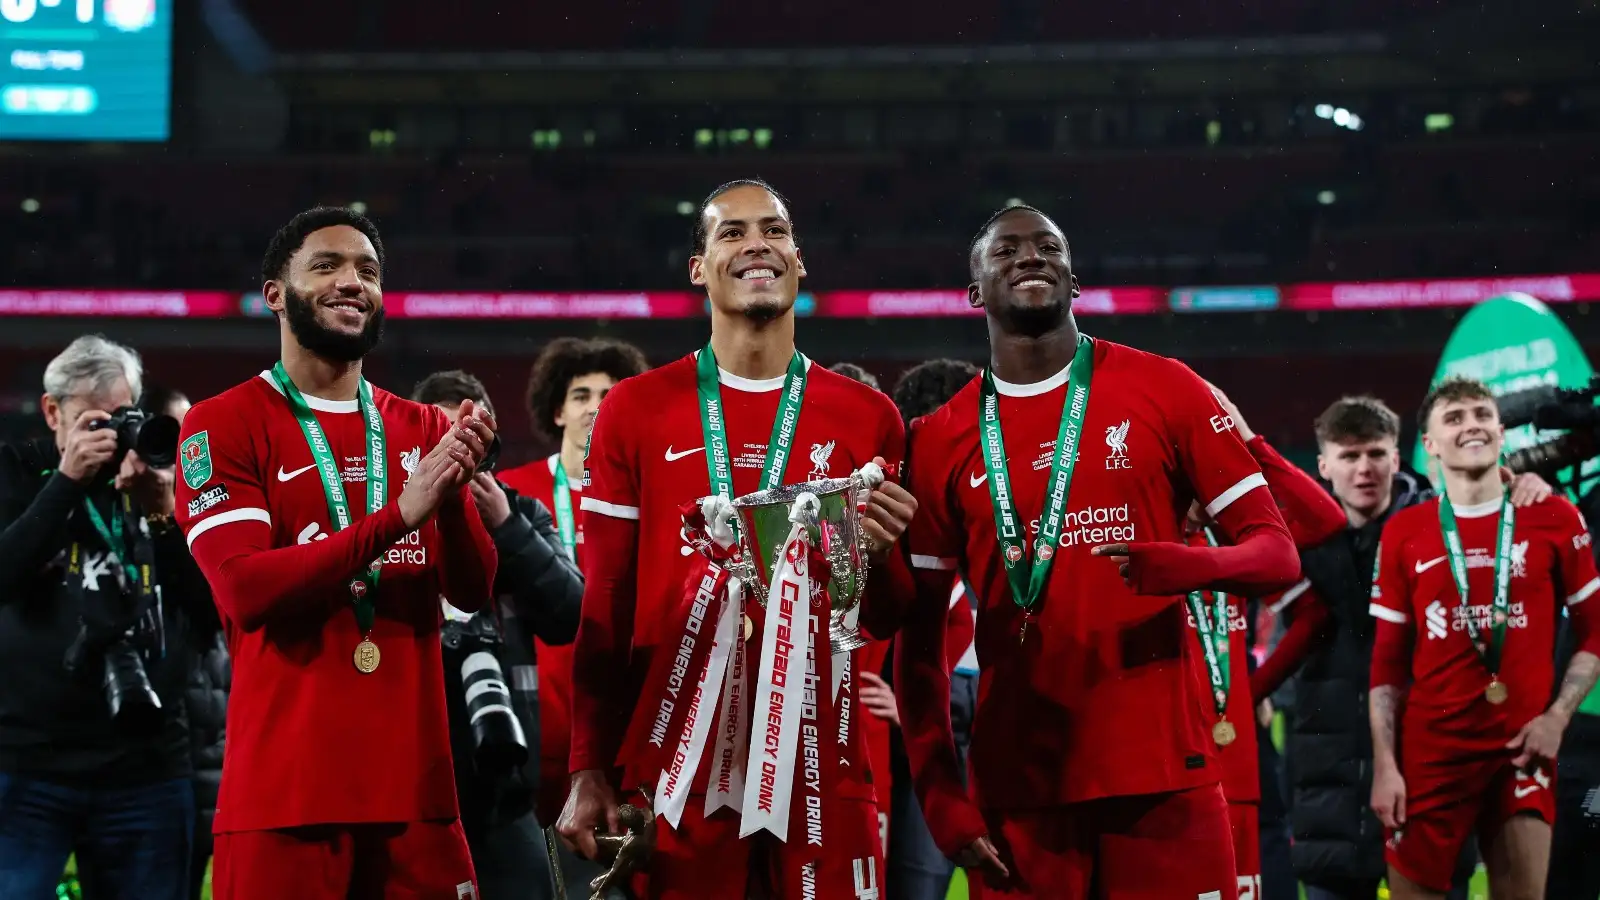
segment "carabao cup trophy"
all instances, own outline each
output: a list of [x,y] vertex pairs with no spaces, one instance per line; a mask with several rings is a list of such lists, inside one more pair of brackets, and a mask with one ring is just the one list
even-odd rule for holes
[[884,480],[882,470],[870,463],[847,478],[827,479],[788,485],[739,497],[731,502],[739,522],[740,553],[727,567],[752,592],[762,607],[767,605],[770,583],[778,556],[795,522],[797,507],[801,509],[815,546],[821,550],[829,565],[828,592],[830,603],[828,636],[833,654],[854,651],[870,642],[859,633],[859,612],[868,577],[868,539],[862,527],[862,506],[866,494]]

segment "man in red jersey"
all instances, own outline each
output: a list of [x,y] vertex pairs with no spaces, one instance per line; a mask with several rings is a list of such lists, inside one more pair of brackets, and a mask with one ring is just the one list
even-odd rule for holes
[[[551,511],[568,554],[581,565],[579,550],[583,541],[578,505],[581,495],[584,458],[592,426],[600,404],[616,383],[649,370],[648,362],[638,347],[618,341],[564,337],[549,342],[533,361],[525,400],[537,434],[560,443],[557,453],[499,473],[500,480],[523,495],[539,500]],[[540,780],[537,812],[540,823],[554,824],[567,795],[572,713],[572,645],[551,646],[535,638],[536,662],[539,682]]]
[[455,899],[477,895],[472,868],[457,816],[440,660],[440,595],[466,610],[478,609],[489,600],[497,557],[465,487],[493,438],[493,419],[465,403],[454,429],[441,411],[372,387],[362,377],[362,359],[378,342],[383,321],[382,244],[373,223],[344,208],[316,208],[297,215],[274,237],[263,262],[264,299],[280,320],[281,360],[260,376],[193,407],[183,423],[177,515],[196,560],[212,586],[234,664],[223,778],[215,821],[214,891],[219,900],[370,897]]
[[[1255,722],[1257,705],[1251,696],[1248,664],[1249,598],[1218,592],[1191,592],[1187,625],[1199,634],[1205,667],[1202,679],[1203,693],[1212,697],[1218,720],[1214,728],[1233,838],[1239,900],[1255,900],[1261,895],[1261,771]],[[1269,489],[1299,550],[1311,547],[1331,538],[1346,526],[1343,508],[1309,475],[1283,458],[1263,437],[1253,432],[1237,407],[1221,390],[1207,383],[1223,411],[1222,427],[1234,429],[1262,470]],[[1215,545],[1219,537],[1197,501],[1191,504],[1189,544],[1197,546]],[[1215,622],[1227,621],[1226,643],[1218,646]],[[1212,657],[1208,645],[1220,651]]]
[[[721,186],[708,197],[695,221],[691,282],[706,289],[712,308],[711,342],[697,353],[620,383],[607,399],[593,429],[584,495],[586,593],[574,660],[572,789],[559,824],[563,837],[587,856],[595,855],[594,828],[616,829],[617,788],[656,787],[658,770],[623,764],[624,733],[651,722],[663,704],[643,684],[654,657],[676,653],[689,636],[670,614],[680,608],[686,576],[707,566],[683,538],[683,505],[714,494],[742,495],[770,485],[844,476],[874,461],[892,476],[902,455],[903,427],[888,397],[809,361],[794,349],[794,305],[803,268],[787,203],[763,182],[748,180]],[[861,759],[861,729],[853,724],[843,736],[853,765],[842,766],[824,801],[836,811],[817,859],[808,834],[790,832],[785,842],[760,833],[741,840],[741,821],[767,804],[740,800],[719,769],[725,755],[706,748],[677,826],[660,819],[649,874],[649,896],[666,898],[743,898],[750,892],[773,897],[872,897],[883,875],[873,787]],[[909,575],[891,547],[915,512],[915,501],[902,488],[885,481],[865,505],[864,527],[875,550],[862,622],[880,634],[887,626],[868,619],[875,611],[892,625],[910,590]],[[767,673],[767,633],[789,634],[762,622],[790,604],[770,603],[766,614],[751,600],[743,625],[746,653],[730,652],[726,670],[754,669],[758,646]],[[784,713],[773,704],[754,711],[744,695],[737,718],[755,735]],[[722,704],[711,730],[720,746],[731,704]],[[837,691],[841,710],[855,704],[855,691]],[[764,783],[753,761],[748,786]]]
[[[1498,469],[1504,433],[1492,393],[1480,382],[1448,377],[1428,392],[1419,415],[1424,447],[1442,470],[1444,495],[1396,513],[1384,527],[1370,611],[1377,621],[1369,699],[1374,753],[1373,809],[1388,831],[1388,884],[1395,900],[1444,897],[1462,843],[1476,830],[1487,866],[1492,894],[1498,898],[1544,898],[1554,807],[1551,782],[1562,733],[1600,672],[1600,635],[1592,596],[1600,589],[1587,529],[1576,508],[1558,496],[1520,510],[1513,506]],[[1573,617],[1578,646],[1553,701],[1554,647],[1563,601]]]
[[[1180,363],[1079,334],[1070,307],[1078,292],[1064,236],[1052,220],[1032,207],[1010,207],[990,218],[970,247],[971,301],[987,312],[992,355],[989,369],[913,430],[910,481],[924,505],[909,538],[919,589],[915,611],[898,638],[896,687],[908,752],[929,824],[942,849],[983,870],[975,897],[1221,897],[1235,893],[1234,856],[1213,735],[1215,711],[1200,691],[1199,650],[1184,623],[1183,596],[1201,588],[1250,595],[1286,585],[1299,576],[1294,547],[1260,470],[1202,380]],[[949,723],[949,681],[943,654],[950,572],[960,569],[980,596],[976,642],[982,669],[970,764],[974,802],[961,787]],[[1193,499],[1218,524],[1228,546],[1186,547],[1183,515]]]

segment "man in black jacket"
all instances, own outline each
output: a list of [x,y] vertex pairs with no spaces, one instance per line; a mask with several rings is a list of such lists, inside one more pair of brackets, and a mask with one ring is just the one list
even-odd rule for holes
[[[46,367],[42,407],[53,437],[0,449],[0,789],[0,898],[50,897],[70,853],[76,853],[81,882],[90,896],[185,900],[193,824],[190,747],[183,692],[190,665],[190,632],[198,620],[216,625],[209,591],[173,521],[173,473],[133,453],[130,408],[141,391],[142,367],[137,353],[96,335],[76,339]],[[168,422],[142,426],[146,441],[166,426],[176,452],[176,429]]]
[[[444,655],[454,763],[461,815],[483,899],[545,897],[551,894],[550,847],[533,812],[539,777],[538,688],[532,637],[554,646],[569,644],[576,634],[583,590],[582,578],[563,546],[550,511],[539,501],[516,493],[488,472],[479,472],[469,488],[500,555],[496,579],[497,609],[468,616],[445,605]],[[485,658],[474,654],[484,648],[500,671],[485,681],[473,674],[473,695],[481,697],[479,684],[503,685],[519,728],[524,761],[513,768],[499,769],[491,762],[499,753],[483,747],[482,731],[470,725],[465,672],[480,668]],[[460,370],[433,373],[415,387],[412,399],[437,406],[453,419],[466,399],[493,412],[486,390],[478,379]]]

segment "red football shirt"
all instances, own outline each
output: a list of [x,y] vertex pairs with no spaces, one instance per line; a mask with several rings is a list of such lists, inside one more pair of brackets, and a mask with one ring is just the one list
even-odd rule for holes
[[[667,636],[667,612],[678,604],[694,551],[683,541],[680,505],[711,494],[697,391],[696,354],[616,384],[602,405],[592,433],[580,519],[586,522],[592,545],[600,518],[638,524],[626,546],[609,547],[604,559],[593,545],[586,559],[586,589],[574,660],[574,709],[571,770],[612,768],[630,720],[640,708],[642,685],[652,657]],[[808,379],[783,483],[843,477],[880,455],[893,476],[903,455],[903,425],[888,396],[808,361]],[[784,379],[752,380],[721,372],[721,393],[735,495],[757,491]],[[749,672],[758,671],[762,620],[754,615],[756,629],[747,642]],[[863,772],[845,776],[858,796],[872,796]],[[856,759],[864,758],[861,727],[851,727]],[[869,579],[869,593],[890,579],[876,570]],[[694,785],[703,791],[709,768],[703,764]],[[627,773],[626,785],[637,784],[640,773]]]
[[[1463,608],[1451,571],[1441,529],[1438,498],[1396,512],[1384,527],[1369,612],[1383,623],[1404,626],[1408,632],[1411,682],[1401,720],[1401,742],[1410,747],[1442,741],[1449,749],[1504,753],[1504,744],[1549,705],[1555,676],[1554,647],[1563,602],[1573,608],[1573,615],[1594,614],[1593,603],[1584,604],[1600,587],[1587,530],[1578,510],[1564,498],[1555,497],[1516,511],[1510,553],[1510,611],[1499,674],[1509,691],[1507,702],[1494,706],[1483,696],[1491,675],[1464,630],[1470,614],[1487,640],[1494,599],[1494,554],[1501,500],[1454,510],[1467,565],[1470,608]],[[1389,683],[1378,675],[1383,663],[1374,652],[1375,684]]]
[[[1090,556],[1091,547],[1110,542],[1184,542],[1183,519],[1195,496],[1214,519],[1252,490],[1266,487],[1262,472],[1203,382],[1183,364],[1106,341],[1096,341],[1094,377],[1055,564],[1024,644],[1017,643],[1023,616],[1012,595],[999,547],[978,426],[981,376],[913,429],[910,453],[911,490],[922,506],[909,534],[914,567],[963,571],[980,598],[975,640],[981,669],[970,764],[976,799],[984,807],[1041,807],[1106,797],[1172,791],[1217,782],[1221,775],[1210,730],[1216,715],[1209,693],[1201,690],[1200,656],[1178,597],[1158,606],[1131,594],[1111,561]],[[1069,374],[1067,369],[1031,386],[996,382],[1013,494],[1019,517],[1029,522],[1027,543],[1037,534]],[[908,744],[926,739],[907,730]],[[902,655],[916,642],[900,641]]]
[[[396,822],[454,818],[457,814],[439,643],[442,594],[464,611],[480,609],[492,595],[495,549],[465,489],[433,519],[415,531],[405,527],[395,503],[411,470],[450,427],[442,412],[373,387],[373,397],[383,419],[389,460],[389,504],[374,515],[366,515],[366,435],[357,402],[304,397],[326,433],[352,511],[352,527],[336,533],[312,453],[286,400],[265,374],[193,407],[183,423],[183,439],[204,447],[211,466],[177,478],[177,518],[214,593],[234,664],[223,778],[214,826],[221,833],[329,823]],[[371,637],[382,653],[378,670],[364,675],[352,663],[359,632],[347,584],[369,561],[384,560],[376,593],[376,617]]]
[[[541,811],[548,818],[550,801],[558,792],[554,785],[562,785],[559,793],[563,798],[571,741],[572,677],[573,645],[551,646],[535,637],[536,663],[539,682],[539,697],[541,770],[541,798],[547,798]],[[554,468],[560,463],[559,453],[498,474],[504,483],[520,493],[538,500],[556,516]],[[569,478],[568,483],[575,520],[575,561],[581,565],[582,517],[579,513],[581,495],[581,478]]]

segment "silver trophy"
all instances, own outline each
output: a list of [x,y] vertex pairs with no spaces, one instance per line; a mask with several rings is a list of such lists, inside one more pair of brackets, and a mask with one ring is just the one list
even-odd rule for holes
[[821,550],[829,565],[827,592],[830,600],[829,637],[832,653],[849,652],[870,642],[860,634],[859,612],[868,577],[868,539],[862,528],[861,505],[870,489],[882,480],[882,472],[870,465],[848,477],[799,483],[745,495],[731,501],[740,526],[737,531],[740,553],[726,565],[765,608],[778,556],[794,524],[793,512],[804,495],[812,495],[818,503],[801,502],[816,513],[804,519],[812,544]]

